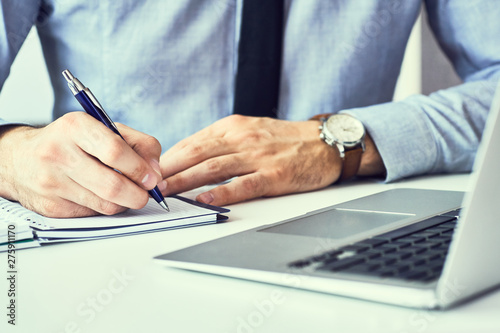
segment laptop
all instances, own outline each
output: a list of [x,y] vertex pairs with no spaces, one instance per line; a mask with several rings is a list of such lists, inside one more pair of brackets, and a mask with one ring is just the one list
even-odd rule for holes
[[495,258],[500,251],[500,221],[497,207],[500,190],[500,115],[500,85],[497,90],[471,176],[471,188],[467,193],[451,191],[412,189],[393,189],[332,206],[276,223],[263,226],[155,257],[157,262],[172,267],[262,282],[409,307],[429,309],[445,309],[486,292],[500,285],[500,266]]

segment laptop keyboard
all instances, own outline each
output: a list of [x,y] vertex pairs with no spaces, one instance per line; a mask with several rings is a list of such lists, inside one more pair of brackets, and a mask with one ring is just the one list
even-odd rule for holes
[[360,275],[365,275],[382,278],[394,278],[412,281],[431,282],[440,276],[456,224],[459,210],[442,215],[433,217],[371,238],[365,239],[349,245],[289,263],[289,267],[296,268],[304,268],[310,266],[316,270],[337,273],[346,273]]

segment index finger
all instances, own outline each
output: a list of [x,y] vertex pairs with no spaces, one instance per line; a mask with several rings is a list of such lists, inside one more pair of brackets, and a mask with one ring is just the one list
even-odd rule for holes
[[173,152],[168,151],[161,157],[160,164],[163,178],[165,178],[197,165],[211,158],[234,153],[235,149],[231,146],[227,140],[223,138],[212,138],[202,142],[198,141],[190,142],[191,140],[187,141],[185,145]]
[[248,122],[252,120],[252,125],[256,118],[239,115],[231,115],[217,121],[211,125],[180,141],[161,156],[160,164],[163,178],[165,178],[214,157],[235,153],[239,150],[237,145],[241,143],[240,135],[235,135],[235,131],[241,135],[248,126]]
[[80,117],[80,129],[70,131],[74,141],[82,150],[98,159],[104,164],[120,172],[139,186],[146,190],[151,190],[158,184],[158,175],[151,165],[128,145],[121,137],[117,135],[101,123],[92,117],[87,115],[87,117]]

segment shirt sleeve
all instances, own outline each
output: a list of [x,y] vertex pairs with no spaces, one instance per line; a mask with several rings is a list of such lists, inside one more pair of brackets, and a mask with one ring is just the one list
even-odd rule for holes
[[373,139],[383,159],[387,172],[386,181],[388,182],[411,176],[430,173],[467,172],[471,170],[500,74],[500,8],[496,0],[472,1],[453,1],[427,0],[426,4],[429,22],[438,42],[464,83],[454,87],[438,91],[428,96],[416,95],[401,101],[343,111],[360,119]]
[[[11,66],[15,58],[33,25],[37,23],[41,19],[39,11],[41,0],[2,0],[0,4],[0,93],[9,74]],[[9,124],[0,117],[0,125]],[[3,111],[0,114],[5,114]]]

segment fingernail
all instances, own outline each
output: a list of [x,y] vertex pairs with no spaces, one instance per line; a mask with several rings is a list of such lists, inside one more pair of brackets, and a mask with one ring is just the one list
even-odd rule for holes
[[142,181],[142,185],[143,184],[145,188],[154,188],[156,185],[156,176],[154,175],[146,174]]
[[156,159],[151,159],[150,164],[155,171],[160,177],[162,176],[161,173],[161,169],[159,163]]
[[207,192],[200,194],[197,199],[200,202],[207,204],[209,204],[214,201],[214,197],[212,193],[208,192]]
[[164,180],[157,184],[159,190],[162,192],[164,192],[167,188],[168,185],[166,180]]

